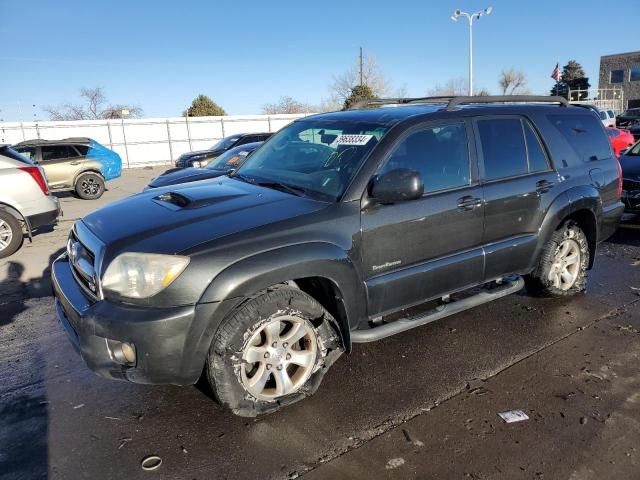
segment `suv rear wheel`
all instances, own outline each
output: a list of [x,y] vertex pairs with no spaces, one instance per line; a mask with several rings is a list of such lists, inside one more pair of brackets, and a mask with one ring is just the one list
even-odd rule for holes
[[80,175],[77,179],[75,185],[75,190],[78,196],[83,199],[97,199],[101,197],[105,189],[104,179],[98,174],[94,173],[86,173]]
[[333,317],[314,299],[300,290],[287,286],[279,286],[268,290],[247,301],[230,317],[221,324],[214,338],[207,358],[206,377],[217,400],[238,415],[251,417],[272,412],[313,394],[317,389],[325,373],[342,352]]
[[8,257],[19,249],[23,242],[23,235],[22,228],[19,221],[12,215],[6,211],[0,209],[0,258]]
[[549,242],[545,245],[539,265],[533,273],[525,279],[529,290],[541,294],[552,296],[567,296],[584,291],[586,287],[586,274],[589,263],[590,253],[587,239],[584,233],[575,221],[567,221],[555,232]]

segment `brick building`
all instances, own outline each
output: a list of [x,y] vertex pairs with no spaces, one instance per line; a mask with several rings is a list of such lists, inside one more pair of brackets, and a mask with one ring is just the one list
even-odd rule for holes
[[640,107],[640,51],[602,56],[600,60],[599,85],[598,89],[605,89],[618,88],[622,89],[624,108],[631,108]]

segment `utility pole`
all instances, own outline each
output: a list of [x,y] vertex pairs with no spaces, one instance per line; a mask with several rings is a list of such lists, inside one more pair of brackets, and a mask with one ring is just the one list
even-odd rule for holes
[[363,65],[363,51],[362,47],[360,47],[359,60],[359,70],[360,82],[360,86],[364,86],[364,82]]

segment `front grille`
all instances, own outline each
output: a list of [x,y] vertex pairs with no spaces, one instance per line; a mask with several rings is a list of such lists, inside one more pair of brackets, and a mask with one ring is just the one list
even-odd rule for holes
[[71,231],[67,245],[67,253],[73,275],[76,281],[89,297],[94,301],[101,298],[99,279],[99,254],[101,249],[94,236],[89,234],[85,227],[83,228],[76,225]]

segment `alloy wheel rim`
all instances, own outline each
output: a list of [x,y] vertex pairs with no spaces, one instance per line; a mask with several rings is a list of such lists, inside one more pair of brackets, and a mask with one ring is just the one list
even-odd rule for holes
[[579,243],[574,238],[567,238],[560,243],[556,250],[549,274],[549,279],[552,283],[554,287],[564,291],[569,290],[575,283],[579,275],[581,266],[581,252]]
[[271,400],[294,393],[306,382],[313,372],[316,360],[318,345],[316,334],[314,328],[308,321],[293,315],[284,315],[274,318],[253,331],[242,352],[241,376],[241,382],[244,388],[255,398],[263,400]]
[[90,178],[83,180],[81,185],[84,194],[94,196],[98,194],[100,190],[100,186],[98,182],[93,178]]
[[7,248],[11,242],[13,237],[13,232],[11,228],[8,223],[1,219],[0,220],[0,251],[1,251]]

